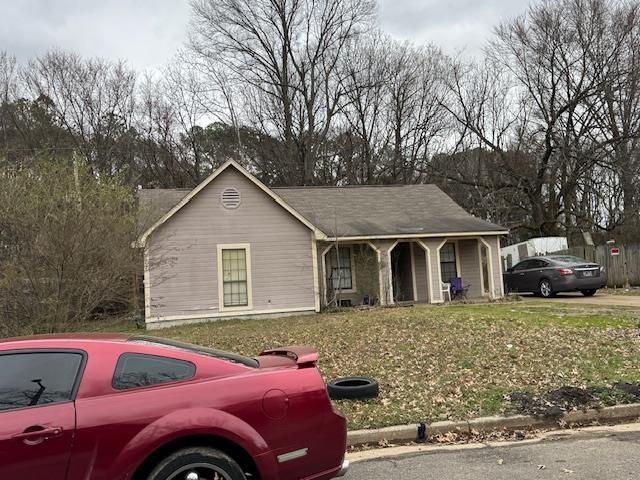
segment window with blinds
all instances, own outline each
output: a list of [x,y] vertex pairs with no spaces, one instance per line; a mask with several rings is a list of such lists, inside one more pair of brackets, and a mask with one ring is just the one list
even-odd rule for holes
[[442,281],[446,283],[450,283],[450,279],[458,277],[456,259],[456,248],[454,243],[446,243],[440,250],[440,264]]
[[246,249],[241,248],[237,249],[222,249],[222,260],[224,307],[233,307],[248,306],[247,268]]
[[336,255],[336,249],[334,246],[328,254],[329,274],[332,286],[334,290],[348,290],[353,288],[353,277],[351,257],[351,247],[338,247],[338,252]]

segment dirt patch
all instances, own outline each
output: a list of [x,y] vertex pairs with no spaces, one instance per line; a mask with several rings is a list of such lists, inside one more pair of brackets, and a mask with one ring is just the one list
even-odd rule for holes
[[569,411],[584,410],[622,404],[634,403],[640,401],[640,384],[619,383],[611,387],[595,387],[586,389],[575,387],[563,387],[539,395],[535,395],[528,392],[513,392],[509,397],[512,408],[518,413],[529,415],[545,417],[555,417]]

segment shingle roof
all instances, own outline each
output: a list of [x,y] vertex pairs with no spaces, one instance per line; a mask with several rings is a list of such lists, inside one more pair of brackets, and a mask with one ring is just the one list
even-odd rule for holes
[[[330,237],[349,237],[436,234],[447,233],[503,232],[508,229],[474,217],[468,213],[435,185],[420,184],[416,185],[327,187],[289,187],[272,189],[279,197],[321,231]],[[168,212],[189,193],[189,189],[143,189],[138,192],[141,225],[146,228]]]
[[455,233],[503,232],[508,229],[472,216],[435,185],[427,184],[412,185],[329,187],[293,187],[272,189],[276,194],[318,228],[330,237],[347,237]]
[[138,201],[138,222],[143,232],[160,218],[168,212],[186,196],[192,190],[188,189],[142,189],[137,191]]

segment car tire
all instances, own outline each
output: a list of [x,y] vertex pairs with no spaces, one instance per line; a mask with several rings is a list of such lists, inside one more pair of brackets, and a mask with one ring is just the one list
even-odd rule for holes
[[551,281],[547,279],[542,279],[539,284],[539,287],[538,292],[542,298],[550,298],[554,296],[555,294]]
[[246,477],[239,465],[229,456],[221,451],[205,447],[192,447],[179,450],[164,458],[152,471],[146,480],[188,480],[218,478],[222,480],[246,480]]
[[327,388],[330,398],[334,400],[347,399],[359,399],[376,398],[379,393],[379,385],[377,381],[371,378],[365,377],[346,377],[332,380],[327,384]]
[[584,290],[581,290],[581,292],[585,297],[589,297],[594,296],[597,291],[597,289],[588,289]]

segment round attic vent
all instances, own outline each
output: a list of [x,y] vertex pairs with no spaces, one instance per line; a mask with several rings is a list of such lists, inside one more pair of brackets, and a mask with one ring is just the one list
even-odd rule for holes
[[237,189],[233,188],[226,188],[222,193],[221,200],[224,207],[228,209],[233,209],[237,208],[240,204],[241,198],[240,193]]

